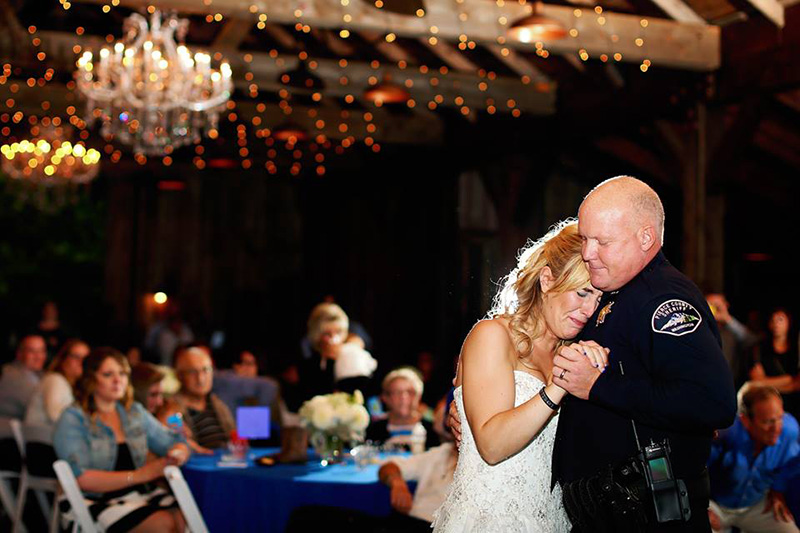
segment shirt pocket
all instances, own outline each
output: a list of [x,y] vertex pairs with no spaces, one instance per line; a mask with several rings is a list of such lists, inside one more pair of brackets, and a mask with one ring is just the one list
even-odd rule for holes
[[93,434],[90,443],[91,452],[87,462],[89,463],[91,469],[113,470],[112,441],[107,438],[98,438]]

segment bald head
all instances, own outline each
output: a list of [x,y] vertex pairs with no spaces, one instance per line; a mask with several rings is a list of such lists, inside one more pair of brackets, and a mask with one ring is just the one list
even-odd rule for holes
[[588,194],[581,205],[579,212],[579,232],[583,240],[582,256],[588,267],[593,285],[604,291],[617,290],[636,276],[655,256],[662,247],[664,212],[658,195],[646,184],[632,177],[622,176],[605,181]]
[[604,181],[594,188],[585,198],[581,206],[591,203],[594,209],[609,209],[618,211],[621,216],[636,229],[644,225],[649,225],[653,227],[658,238],[659,244],[663,244],[664,221],[665,217],[663,205],[657,193],[649,186],[641,180],[628,176],[618,176]]

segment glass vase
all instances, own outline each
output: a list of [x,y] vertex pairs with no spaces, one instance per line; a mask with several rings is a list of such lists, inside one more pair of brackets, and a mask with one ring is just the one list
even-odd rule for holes
[[320,459],[320,464],[323,466],[339,463],[343,461],[343,455],[344,441],[337,436],[321,432],[316,432],[311,437],[311,443]]

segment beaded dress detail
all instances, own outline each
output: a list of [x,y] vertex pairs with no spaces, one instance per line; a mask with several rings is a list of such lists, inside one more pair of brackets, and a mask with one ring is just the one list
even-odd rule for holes
[[[563,507],[560,486],[550,491],[552,455],[558,419],[557,412],[546,424],[529,444],[516,454],[495,465],[488,465],[480,455],[464,412],[462,388],[458,386],[453,394],[462,420],[462,438],[457,465],[448,496],[442,506],[435,512],[433,526],[434,532],[451,533],[459,532],[550,533],[569,532],[571,526]],[[515,391],[515,408],[534,397],[546,385],[527,372],[514,371]]]

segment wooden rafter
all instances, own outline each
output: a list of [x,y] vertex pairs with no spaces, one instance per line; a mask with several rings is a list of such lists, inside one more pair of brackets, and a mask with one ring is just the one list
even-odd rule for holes
[[776,0],[749,0],[750,4],[754,6],[759,11],[767,18],[773,22],[777,27],[784,28],[785,22],[784,5]]
[[[458,42],[459,36],[464,34],[481,45],[496,44],[498,36],[499,17],[506,17],[506,25],[527,14],[530,7],[508,2],[501,13],[494,3],[483,0],[465,0],[460,6],[467,20],[460,20],[451,0],[427,0],[425,17],[412,17],[380,12],[361,2],[352,1],[344,8],[339,0],[309,0],[300,11],[297,3],[289,0],[277,0],[267,3],[262,1],[262,9],[268,14],[270,23],[293,24],[300,20],[312,27],[323,28],[341,28],[343,13],[353,17],[346,27],[352,31],[375,31],[382,34],[392,32],[399,36],[413,38],[428,37],[435,23],[439,40]],[[603,53],[610,55],[621,53],[624,61],[637,63],[647,59],[658,65],[704,71],[717,69],[720,64],[720,48],[719,29],[712,26],[685,23],[662,19],[648,19],[648,28],[642,29],[640,16],[605,12],[605,24],[583,23],[579,36],[546,43],[547,49],[555,54],[574,54],[583,48],[595,57]],[[243,18],[256,16],[248,10],[251,3],[237,0],[216,0],[210,8],[195,0],[165,0],[159,4],[162,9],[174,9],[180,12],[203,13],[213,10],[226,16]],[[557,20],[569,28],[577,24],[573,6],[542,4],[541,14]],[[145,8],[151,0],[122,0],[123,5],[133,8]],[[508,40],[507,45],[517,49],[534,50],[534,44]],[[641,36],[648,44],[638,47],[634,41]],[[580,18],[586,21],[594,13],[586,10],[587,16]],[[80,0],[85,2],[102,3],[106,0]]]
[[[410,80],[410,92],[413,98],[422,105],[438,96],[442,99],[440,105],[455,107],[467,106],[476,109],[485,107],[486,95],[478,86],[482,78],[476,75],[450,71],[446,76],[438,76],[438,84],[432,86],[430,76],[414,68],[401,68],[395,65],[381,65],[378,69],[365,62],[350,62],[344,70],[337,60],[311,58],[307,59],[309,65],[313,62],[317,65],[314,71],[326,84],[325,96],[341,98],[351,94],[358,100],[369,85],[369,78],[389,74],[394,81]],[[236,86],[246,92],[249,84],[255,82],[262,91],[277,91],[286,87],[276,81],[281,73],[297,67],[299,59],[295,55],[273,57],[263,53],[253,53],[248,63],[241,52],[221,49],[220,52],[228,58],[235,75],[247,71],[254,75],[251,83],[236,76]],[[498,100],[513,99],[520,111],[538,114],[551,114],[555,112],[555,84],[535,87],[535,90],[517,78],[499,77],[491,83]],[[72,70],[75,59],[73,46],[77,44],[84,48],[98,49],[106,42],[98,37],[70,35],[58,32],[40,31],[39,35],[42,41],[41,47],[52,61],[60,63],[63,68]],[[273,36],[280,36],[282,32],[293,39],[293,37],[279,27]],[[347,76],[347,84],[340,83],[343,76]]]
[[700,24],[707,24],[706,20],[699,15],[689,6],[681,0],[653,0],[653,2],[674,20],[687,23]]

